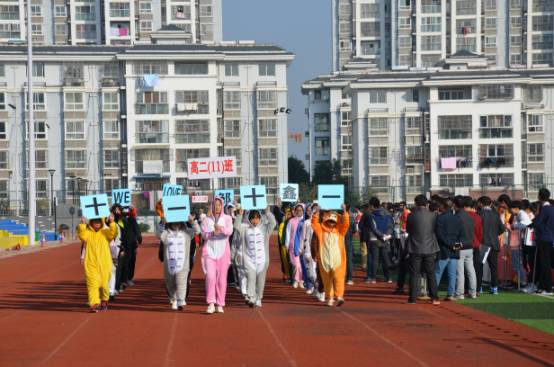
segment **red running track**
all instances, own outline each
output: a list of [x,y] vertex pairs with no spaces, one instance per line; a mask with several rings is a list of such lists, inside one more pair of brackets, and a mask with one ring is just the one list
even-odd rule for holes
[[554,337],[518,324],[453,303],[436,306],[420,304],[414,306],[404,304],[406,298],[391,295],[392,286],[384,284],[366,285],[358,278],[356,286],[347,288],[346,303],[342,308],[330,308],[317,302],[314,298],[281,283],[277,255],[274,250],[263,309],[251,309],[245,306],[235,289],[230,289],[225,314],[205,315],[204,286],[200,266],[195,267],[192,289],[186,310],[181,312],[171,312],[165,295],[161,265],[157,258],[157,246],[153,237],[139,251],[135,286],[120,296],[107,312],[93,314],[87,313],[85,288],[79,257],[79,245],[73,245],[0,260],[0,366],[220,366],[460,366],[554,366]]

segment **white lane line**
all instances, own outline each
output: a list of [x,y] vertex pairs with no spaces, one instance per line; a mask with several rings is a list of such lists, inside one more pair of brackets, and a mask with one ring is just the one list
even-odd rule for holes
[[376,330],[366,323],[358,318],[339,308],[336,309],[347,317],[361,325],[383,341],[399,351],[411,359],[415,362],[420,366],[425,367],[429,367],[429,365],[423,361],[418,358],[408,351],[376,331]]
[[178,319],[177,315],[177,311],[174,315],[172,322],[169,341],[167,346],[164,366],[168,366],[174,362],[174,360],[170,359],[171,355],[171,352],[173,348],[174,340],[177,328]]
[[289,363],[291,367],[298,367],[298,366],[297,362],[293,359],[291,355],[284,345],[267,319],[259,309],[257,308],[256,310],[258,314],[264,322],[270,333],[273,337],[279,347]]
[[92,314],[91,314],[80,324],[75,328],[73,332],[68,335],[47,357],[40,362],[41,365],[45,364],[63,348],[81,329],[90,321]]

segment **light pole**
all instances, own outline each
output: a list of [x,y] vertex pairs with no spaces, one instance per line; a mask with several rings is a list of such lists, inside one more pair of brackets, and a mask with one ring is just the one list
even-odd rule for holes
[[49,169],[48,171],[50,175],[50,190],[49,211],[49,215],[54,217],[54,233],[56,233],[56,228],[57,226],[55,214],[55,205],[53,185],[53,178],[55,171],[55,169]]
[[29,244],[32,247],[35,243],[35,226],[36,204],[35,159],[35,139],[34,116],[33,82],[33,62],[32,39],[32,22],[31,1],[27,1],[27,46],[28,50],[27,71],[27,81],[29,124],[29,179],[28,184],[29,198],[28,202],[29,208],[28,218]]
[[[290,108],[286,107],[279,107],[274,110],[274,114],[277,118],[289,115],[292,111]],[[284,144],[288,144],[288,128],[289,127],[285,126],[286,131],[285,132],[286,139],[285,140],[279,148],[278,155],[278,160],[280,155],[283,153],[284,149]],[[283,164],[288,164],[288,157],[286,156],[284,157],[285,161]],[[285,168],[283,168],[283,174],[281,180],[285,180],[284,174],[285,170]],[[278,134],[279,128],[276,126],[277,135]],[[279,172],[279,176],[281,176],[281,172]],[[288,172],[288,168],[286,171]]]

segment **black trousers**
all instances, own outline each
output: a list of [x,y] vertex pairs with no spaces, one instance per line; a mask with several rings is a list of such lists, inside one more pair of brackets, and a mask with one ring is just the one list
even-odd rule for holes
[[124,251],[124,254],[120,254],[118,258],[118,265],[116,279],[116,290],[121,289],[122,284],[126,283],[129,278],[130,251]]
[[533,283],[537,280],[535,276],[535,258],[537,250],[536,246],[522,246],[523,252],[522,250],[523,256],[522,255],[523,263],[524,268],[528,270],[528,283]]
[[129,258],[129,263],[128,280],[133,280],[134,278],[135,268],[136,262],[137,248],[135,247],[131,252]]
[[490,271],[491,275],[490,284],[491,287],[497,287],[498,285],[498,255],[499,251],[491,249],[487,258],[487,263],[489,266]]
[[409,271],[409,257],[408,259],[403,255],[401,255],[399,259],[399,263],[397,283],[397,288],[399,289],[403,289],[405,284],[406,276]]
[[541,241],[537,243],[537,266],[538,288],[545,291],[552,292],[552,277],[551,264],[552,242],[543,242]]
[[434,300],[438,299],[436,278],[435,275],[435,254],[424,255],[416,254],[410,254],[410,287],[409,302],[415,302],[420,289],[419,280],[420,282],[421,271],[426,276],[428,289],[430,297]]
[[[477,293],[478,291],[479,293],[482,285],[483,265],[481,261],[480,260],[480,249],[478,248],[474,248],[473,251],[473,263],[475,270],[477,283],[476,284]],[[469,285],[469,282],[465,283]]]

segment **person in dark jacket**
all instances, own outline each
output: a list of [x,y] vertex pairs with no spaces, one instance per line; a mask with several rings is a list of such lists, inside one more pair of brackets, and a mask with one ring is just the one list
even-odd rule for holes
[[551,256],[552,248],[554,241],[554,207],[550,202],[550,191],[545,188],[539,190],[538,196],[540,204],[537,215],[533,221],[535,239],[537,246],[537,258],[538,264],[537,268],[538,284],[537,293],[543,295],[552,295],[552,283]]
[[[480,215],[482,220],[483,230],[483,240],[480,252],[484,254],[488,253],[486,261],[490,269],[491,276],[490,283],[490,294],[498,294],[498,254],[500,250],[499,236],[504,233],[505,227],[502,222],[498,213],[491,208],[492,202],[488,196],[484,196],[478,199],[481,207]],[[483,289],[478,289],[481,294]]]
[[[389,242],[392,237],[394,224],[392,216],[385,208],[381,207],[379,199],[373,196],[370,200],[370,207],[372,211],[371,215],[367,219],[366,227],[369,227],[369,242],[368,255],[371,251],[372,257],[372,272],[367,274],[369,274],[367,282],[376,283],[376,275],[379,262],[381,262],[384,276],[386,283],[393,283],[389,276],[390,261],[389,254]],[[369,256],[368,258],[368,269],[369,267]]]
[[419,283],[422,269],[426,277],[430,297],[435,305],[439,304],[435,274],[435,258],[439,248],[435,234],[436,218],[436,214],[431,212],[427,209],[428,201],[424,195],[418,195],[415,199],[416,208],[407,218],[406,230],[408,234],[407,244],[408,248],[410,265],[410,291],[408,304],[415,304],[418,293],[420,288]]
[[448,281],[447,296],[445,300],[454,300],[454,296],[456,284],[457,268],[457,262],[464,234],[463,224],[452,208],[452,200],[448,199],[443,199],[439,202],[441,214],[438,217],[435,231],[440,249],[440,256],[436,266],[436,281],[439,285],[445,269],[447,269]]
[[362,208],[362,216],[359,223],[360,241],[360,248],[362,260],[362,270],[367,271],[366,282],[371,280],[370,276],[372,273],[372,265],[373,261],[371,252],[368,250],[369,244],[369,233],[370,231],[369,218],[371,214],[370,211],[369,204],[365,204]]
[[138,248],[142,243],[142,235],[137,220],[137,215],[136,208],[130,206],[127,216],[130,227],[135,235],[137,241],[132,243],[132,250],[130,254],[129,265],[129,269],[127,285],[132,287],[134,284],[133,280],[134,278],[136,262],[136,259]]
[[476,276],[473,261],[473,239],[475,231],[474,225],[474,221],[468,212],[464,210],[467,207],[471,206],[472,198],[465,198],[462,196],[456,196],[454,199],[454,207],[457,217],[461,220],[463,229],[463,236],[461,240],[462,246],[459,252],[459,257],[457,266],[456,287],[456,291],[455,295],[456,299],[464,299],[465,279],[467,276],[469,285],[468,290],[469,296],[472,298],[476,298]]
[[345,238],[346,257],[347,271],[346,277],[347,281],[347,285],[354,285],[353,280],[353,271],[354,273],[353,265],[354,267],[353,258],[354,254],[353,245],[353,237],[357,231],[357,226],[355,217],[355,213],[351,210],[350,205],[347,204],[346,207],[347,212],[344,214],[348,214],[350,217],[350,226]]

